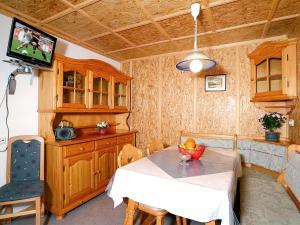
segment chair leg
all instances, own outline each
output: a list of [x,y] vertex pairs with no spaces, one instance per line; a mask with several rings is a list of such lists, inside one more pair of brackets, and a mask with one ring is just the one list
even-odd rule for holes
[[126,209],[126,213],[125,218],[123,225],[133,225],[134,215],[135,211],[137,207],[137,203],[130,199],[128,201],[128,205]]
[[36,225],[41,225],[41,197],[38,197],[36,200],[35,204],[36,208]]
[[[13,209],[12,205],[6,205],[4,206],[0,206],[0,215],[11,214],[13,213]],[[5,218],[7,219],[3,219],[0,221],[0,225],[5,224],[11,223],[13,218]],[[3,211],[3,214],[1,214],[1,211]]]
[[41,216],[43,217],[45,214],[45,201],[44,196],[42,196],[41,201]]
[[187,219],[186,218],[182,218],[183,224],[183,225],[187,225],[188,223]]
[[176,225],[181,225],[181,217],[180,216],[176,216]]
[[164,225],[164,223],[163,218],[165,217],[161,216],[157,216],[156,221],[156,225]]
[[146,213],[142,211],[139,211],[139,215],[140,223],[142,224],[146,217]]

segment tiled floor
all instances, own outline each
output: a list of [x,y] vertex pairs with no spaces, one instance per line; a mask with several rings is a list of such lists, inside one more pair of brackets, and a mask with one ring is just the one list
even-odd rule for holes
[[[300,225],[300,213],[285,191],[276,181],[273,177],[260,173],[252,169],[247,168],[243,168],[243,177],[240,182],[240,221],[241,225]],[[53,215],[52,216],[44,217],[44,225],[122,225],[124,217],[125,207],[126,206],[122,205],[113,210],[113,201],[104,194],[97,197],[67,214],[63,220],[57,221]],[[12,224],[15,225],[34,225],[34,217],[15,219]],[[174,217],[168,217],[165,221],[165,225],[174,225],[175,221]],[[200,225],[201,223],[192,221],[190,225]]]

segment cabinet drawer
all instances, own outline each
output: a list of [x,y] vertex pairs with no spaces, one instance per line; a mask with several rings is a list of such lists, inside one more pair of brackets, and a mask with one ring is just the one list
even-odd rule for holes
[[117,137],[117,142],[118,144],[123,143],[129,143],[133,144],[134,139],[134,135],[132,134],[128,134],[130,135],[125,135]]
[[84,143],[77,144],[66,146],[64,148],[64,157],[72,156],[75,155],[84,153],[93,151],[94,149],[94,142],[88,142]]
[[104,139],[95,141],[95,149],[105,148],[110,147],[116,145],[117,141],[116,138],[106,138],[108,139]]

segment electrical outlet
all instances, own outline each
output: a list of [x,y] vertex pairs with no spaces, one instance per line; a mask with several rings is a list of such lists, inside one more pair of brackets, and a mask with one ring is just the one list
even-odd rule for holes
[[6,143],[6,137],[1,137],[0,140],[0,145],[5,145]]
[[293,119],[289,119],[288,123],[290,127],[291,125],[292,127],[295,126],[295,120]]

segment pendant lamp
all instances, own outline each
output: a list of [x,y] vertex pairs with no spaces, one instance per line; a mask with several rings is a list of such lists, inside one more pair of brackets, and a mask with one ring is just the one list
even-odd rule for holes
[[216,64],[216,62],[198,50],[197,45],[197,18],[199,14],[201,5],[199,4],[201,3],[193,3],[191,6],[191,13],[194,19],[194,26],[195,24],[194,33],[194,48],[193,52],[188,55],[181,61],[176,64],[176,68],[179,70],[184,71],[191,71],[195,73],[202,71],[200,70],[205,70],[214,67]]

